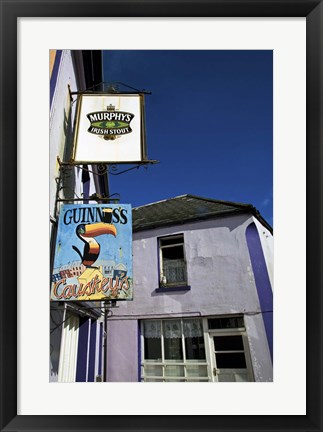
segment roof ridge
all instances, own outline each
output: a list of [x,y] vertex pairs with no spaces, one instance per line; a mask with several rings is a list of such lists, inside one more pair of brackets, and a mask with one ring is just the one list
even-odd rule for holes
[[253,208],[255,207],[251,204],[247,203],[242,203],[230,201],[221,200],[210,198],[208,198],[196,195],[190,194],[185,194],[177,196],[169,198],[168,198],[150,203],[135,207],[132,209],[135,210],[141,208],[150,206],[164,202],[170,201],[181,198],[186,197],[188,197],[214,203],[219,203],[233,206],[241,208]]
[[252,204],[248,203],[242,203],[233,201],[221,200],[212,198],[208,198],[196,195],[188,194],[185,196],[189,196],[198,199],[206,201],[210,201],[210,202],[227,204],[242,207],[254,207]]
[[185,195],[181,195],[174,197],[168,198],[161,200],[146,204],[139,206],[134,207],[133,210],[141,208],[146,207],[160,203],[173,200],[179,198],[181,198],[185,196],[188,196],[188,194],[183,194]]

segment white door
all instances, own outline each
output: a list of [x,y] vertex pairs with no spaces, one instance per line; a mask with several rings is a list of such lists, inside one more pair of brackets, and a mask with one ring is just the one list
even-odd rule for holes
[[212,365],[212,382],[244,382],[253,381],[250,360],[249,361],[247,341],[246,335],[240,332],[228,333],[210,332],[211,363]]

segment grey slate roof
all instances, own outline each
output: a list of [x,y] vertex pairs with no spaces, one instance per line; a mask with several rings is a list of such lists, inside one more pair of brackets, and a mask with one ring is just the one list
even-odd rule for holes
[[259,213],[253,205],[217,200],[188,194],[134,208],[132,213],[133,217],[133,232],[140,231],[170,225],[180,224],[188,222],[213,218],[221,216],[241,213],[245,213],[256,216],[261,222],[264,225],[272,232],[272,229],[266,221],[261,217]]

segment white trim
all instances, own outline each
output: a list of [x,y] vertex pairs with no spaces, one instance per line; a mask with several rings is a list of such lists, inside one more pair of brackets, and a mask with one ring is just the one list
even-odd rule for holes
[[[245,370],[248,377],[248,381],[254,381],[254,377],[253,370],[250,357],[247,334],[245,329],[235,328],[237,329],[218,329],[220,330],[213,329],[208,331],[210,342],[210,353],[211,357],[212,369],[211,374],[213,382],[218,382],[217,378],[218,374],[218,369],[222,369],[217,367],[216,362],[216,353],[244,353],[245,357],[246,364],[246,368],[240,369],[242,368],[232,369],[236,371],[241,370]],[[214,336],[236,336],[238,335],[242,337],[243,346],[243,350],[236,350],[216,351],[214,345]],[[213,372],[214,368],[217,370],[217,375],[215,376]]]
[[79,330],[79,317],[71,313],[65,309],[64,314],[64,322],[62,332],[62,338],[60,354],[58,377],[58,382],[75,382],[76,377],[77,355],[78,342]]
[[[187,265],[185,245],[185,238],[184,233],[175,234],[158,237],[159,265],[159,285],[166,287],[164,288],[175,286],[187,285],[188,281],[188,276]],[[166,278],[166,282],[163,282],[163,278],[166,277],[163,270],[164,266],[163,265],[163,249],[169,249],[174,247],[178,247],[181,246],[183,252],[184,274],[184,278],[185,280],[173,282],[168,282]],[[162,245],[162,241],[170,239],[181,240],[180,242],[166,245]]]
[[[144,331],[144,320],[141,321],[141,381],[158,381],[162,382],[177,381],[201,381],[218,382],[217,376],[213,372],[216,367],[215,351],[213,337],[216,336],[234,336],[238,335],[242,337],[243,349],[239,350],[231,350],[223,351],[223,353],[234,352],[244,353],[246,362],[246,368],[238,369],[233,369],[237,372],[244,372],[248,377],[248,381],[255,381],[251,359],[247,332],[245,327],[222,329],[208,329],[208,319],[217,318],[222,318],[225,316],[217,317],[211,316],[209,317],[192,317],[200,320],[202,324],[205,353],[205,360],[197,360],[195,361],[187,360],[186,355],[185,338],[183,328],[183,323],[185,317],[174,318],[180,320],[181,326],[181,339],[183,354],[183,360],[178,359],[173,361],[165,359],[164,335],[163,326],[163,321],[167,321],[170,319],[156,319],[160,322],[161,328],[161,333],[160,337],[161,343],[161,361],[145,359],[145,351],[144,346],[145,342]],[[205,376],[188,376],[186,368],[190,366],[205,366],[207,373]],[[177,366],[182,366],[184,369],[184,376],[165,376],[165,370],[168,365]],[[145,366],[149,367],[158,366],[162,367],[162,375],[145,375]]]
[[[180,320],[181,328],[181,339],[183,355],[183,360],[169,360],[165,359],[164,335],[163,326],[163,321],[169,321],[169,319],[156,319],[160,322],[161,328],[161,333],[160,337],[161,343],[161,354],[162,358],[161,361],[149,360],[145,360],[144,355],[144,345],[145,341],[144,332],[144,320],[141,321],[141,381],[158,381],[162,382],[181,381],[189,382],[194,381],[209,381],[209,373],[207,360],[187,360],[186,356],[185,339],[183,325],[184,317],[179,317],[175,320]],[[187,368],[191,366],[204,366],[206,369],[206,375],[202,376],[189,376],[187,373]],[[183,367],[184,374],[181,376],[168,376],[165,374],[167,366],[179,366]],[[145,366],[161,366],[162,370],[162,375],[145,375]],[[203,326],[203,318],[194,316],[192,318],[200,320]],[[206,340],[204,336],[204,347]]]

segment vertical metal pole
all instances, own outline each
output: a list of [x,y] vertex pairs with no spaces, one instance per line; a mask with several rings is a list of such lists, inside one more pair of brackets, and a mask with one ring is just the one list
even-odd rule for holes
[[106,382],[107,382],[108,377],[107,376],[107,369],[108,365],[107,356],[107,341],[108,337],[107,330],[107,319],[108,315],[107,310],[108,310],[107,306],[107,302],[105,302],[104,305],[104,335],[103,354],[103,381]]
[[[108,304],[106,301],[104,304],[104,327],[105,337],[103,350],[104,354],[104,381],[105,383],[108,379],[107,373],[108,365],[108,345],[107,347],[108,341],[108,322],[107,324],[108,316]],[[108,197],[110,196],[109,183],[109,166],[107,163],[106,168],[107,168],[106,177],[106,181],[105,185],[106,189],[106,196]]]

